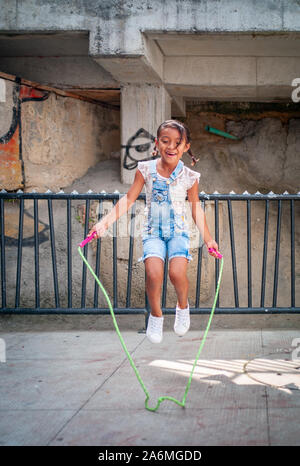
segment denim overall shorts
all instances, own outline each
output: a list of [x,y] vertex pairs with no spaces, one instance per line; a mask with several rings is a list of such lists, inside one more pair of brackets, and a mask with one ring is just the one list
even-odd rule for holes
[[175,215],[170,194],[170,186],[176,179],[183,167],[183,162],[179,161],[175,169],[168,179],[163,179],[158,176],[156,168],[157,159],[151,161],[150,166],[150,170],[152,181],[151,206],[148,212],[148,216],[144,230],[142,242],[143,244],[143,256],[138,261],[144,261],[149,257],[159,257],[164,261],[168,252],[168,259],[170,260],[175,257],[186,257],[189,262],[192,258],[189,254],[189,250],[190,242],[188,230],[182,230],[178,233],[175,223]]

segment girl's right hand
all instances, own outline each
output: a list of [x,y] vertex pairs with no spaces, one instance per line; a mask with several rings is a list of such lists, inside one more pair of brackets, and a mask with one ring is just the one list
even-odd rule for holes
[[101,222],[96,223],[89,232],[88,236],[92,235],[94,231],[95,232],[96,232],[97,239],[104,235],[107,229],[107,224],[103,223],[105,222],[99,221]]

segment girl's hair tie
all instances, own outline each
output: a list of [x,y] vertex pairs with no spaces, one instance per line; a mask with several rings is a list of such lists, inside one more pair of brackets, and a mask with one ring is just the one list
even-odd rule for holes
[[158,156],[158,150],[156,146],[152,152],[152,156],[154,157]]
[[188,153],[192,159],[191,166],[195,166],[196,164],[200,159],[195,157],[192,152],[190,148],[188,151]]

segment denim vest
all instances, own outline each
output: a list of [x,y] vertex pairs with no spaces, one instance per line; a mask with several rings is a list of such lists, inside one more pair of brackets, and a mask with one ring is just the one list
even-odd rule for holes
[[167,180],[159,179],[156,169],[156,159],[151,161],[150,166],[150,170],[152,181],[151,206],[148,212],[148,216],[144,231],[143,238],[144,239],[151,237],[159,237],[163,239],[169,239],[175,236],[182,235],[189,236],[187,231],[181,224],[180,232],[176,226],[178,226],[178,221],[175,217],[175,213],[172,204],[170,193],[170,185],[174,182],[184,166],[183,162],[180,159],[175,169]]

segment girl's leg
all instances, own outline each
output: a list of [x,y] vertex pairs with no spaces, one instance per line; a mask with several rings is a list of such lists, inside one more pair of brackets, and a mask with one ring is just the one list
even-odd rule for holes
[[170,259],[169,266],[169,276],[171,281],[175,288],[178,300],[178,304],[181,309],[187,308],[188,304],[188,296],[189,282],[187,276],[187,271],[188,259],[184,257],[175,257]]
[[145,259],[146,283],[146,291],[149,303],[151,310],[151,314],[156,317],[162,317],[161,302],[161,291],[163,279],[164,265],[164,261],[158,257],[149,257]]
[[178,302],[176,306],[176,313],[174,325],[174,331],[178,336],[182,336],[186,334],[190,327],[190,313],[188,301],[188,292],[189,284],[187,276],[187,269],[188,259],[184,257],[175,257],[170,260],[170,268],[169,273],[171,281],[175,288],[177,294]]

